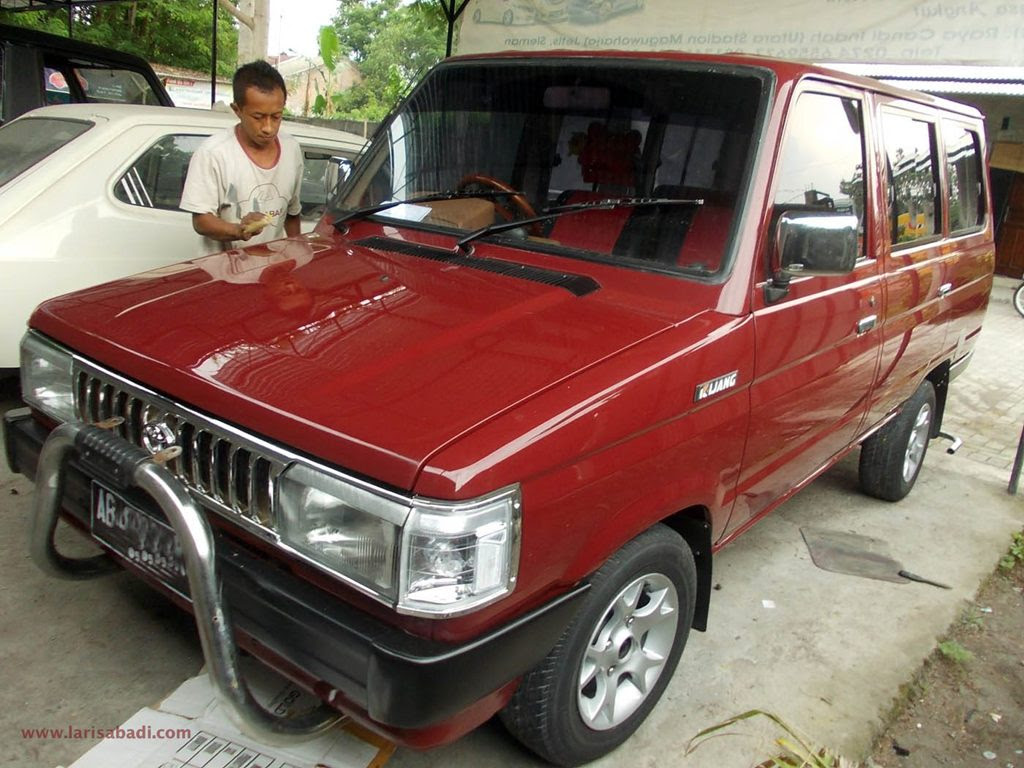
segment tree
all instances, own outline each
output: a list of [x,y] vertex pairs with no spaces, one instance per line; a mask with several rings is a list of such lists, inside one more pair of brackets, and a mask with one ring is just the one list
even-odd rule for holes
[[363,79],[361,83],[334,97],[337,112],[353,117],[374,120],[381,119],[408,88],[431,66],[443,57],[447,30],[444,13],[437,0],[423,0],[409,4],[396,0],[339,0],[339,11],[334,21],[341,52],[358,65]]
[[[155,63],[208,72],[210,65],[213,0],[148,0],[141,2],[130,2],[77,7],[74,12],[73,35],[77,39],[135,54]],[[67,35],[67,16],[65,11],[46,11],[20,12],[0,11],[0,22],[36,29],[60,35]],[[218,73],[229,76],[235,69],[238,32],[234,25],[222,22],[218,26]]]

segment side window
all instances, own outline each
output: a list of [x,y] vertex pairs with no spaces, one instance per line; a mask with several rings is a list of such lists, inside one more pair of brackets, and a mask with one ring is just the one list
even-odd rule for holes
[[984,223],[985,201],[982,165],[979,138],[976,133],[959,125],[947,122],[942,126],[946,155],[946,165],[949,188],[949,215],[951,232],[962,232],[980,227]]
[[852,214],[857,215],[861,246],[860,255],[864,255],[864,215],[865,207],[863,117],[862,104],[857,100],[838,96],[807,92],[800,95],[787,124],[773,201],[773,221],[787,211],[816,211]]
[[118,181],[114,189],[114,195],[118,200],[132,205],[177,211],[191,156],[200,143],[208,137],[204,135],[191,135],[181,134],[164,136],[143,153],[132,166]]
[[941,232],[938,174],[938,161],[934,124],[905,115],[886,111],[882,116],[883,137],[885,145],[889,186],[889,210],[891,243],[896,246],[935,236]]

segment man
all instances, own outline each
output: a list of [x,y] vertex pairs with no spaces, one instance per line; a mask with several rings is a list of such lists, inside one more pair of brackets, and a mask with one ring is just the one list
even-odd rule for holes
[[259,243],[300,234],[300,194],[303,164],[301,148],[291,136],[279,133],[286,97],[286,88],[282,76],[263,60],[240,66],[233,78],[233,109],[240,123],[225,131],[210,137],[199,146],[192,158],[182,195],[181,208],[192,213],[193,228],[203,237],[205,252],[211,253],[236,246],[242,241]]

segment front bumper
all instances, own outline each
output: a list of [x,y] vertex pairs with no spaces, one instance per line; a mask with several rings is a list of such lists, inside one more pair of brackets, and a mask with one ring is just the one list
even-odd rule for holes
[[[215,528],[213,537],[216,564],[224,598],[247,649],[271,662],[282,660],[312,681],[319,692],[337,691],[329,702],[367,718],[396,741],[418,745],[417,729],[433,729],[457,735],[462,731],[451,723],[477,702],[510,683],[540,662],[570,623],[587,585],[582,585],[490,633],[456,647],[416,637],[387,624],[310,583],[223,531]],[[32,417],[28,409],[21,409],[4,414],[5,450],[11,469],[34,480],[41,450],[49,431]],[[92,478],[77,455],[70,453],[64,475],[63,514],[88,531]],[[126,491],[127,500],[151,513],[160,515],[152,499],[137,490]]]

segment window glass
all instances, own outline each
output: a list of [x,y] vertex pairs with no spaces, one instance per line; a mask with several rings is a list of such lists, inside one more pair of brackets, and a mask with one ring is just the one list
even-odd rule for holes
[[977,134],[961,126],[946,122],[943,127],[949,190],[949,207],[950,229],[953,232],[979,227],[983,224],[985,199],[983,192],[981,156]]
[[145,151],[117,183],[114,190],[115,197],[123,202],[138,206],[172,210],[178,210],[189,163],[193,153],[206,135],[166,135]]
[[938,183],[938,166],[934,126],[930,123],[892,112],[884,112],[882,118],[889,184],[889,207],[891,243],[898,245],[933,236],[941,232],[940,207],[937,203]]
[[304,162],[300,196],[302,209],[301,216],[305,219],[315,219],[321,216],[326,205],[327,197],[327,186],[332,175],[330,160],[336,154],[329,150],[310,148],[303,148],[303,156]]
[[862,106],[857,100],[819,93],[804,93],[800,97],[788,120],[773,202],[775,217],[787,211],[816,211],[852,214],[857,215],[863,256],[865,193],[863,176],[864,162]]
[[[361,156],[357,169],[331,202],[342,212],[440,193],[469,192],[469,198],[391,206],[374,215],[417,228],[471,233],[541,213],[543,219],[516,230],[487,232],[485,239],[514,241],[517,247],[558,250],[559,255],[637,268],[709,274],[724,268],[737,204],[749,174],[753,129],[762,112],[762,85],[757,72],[724,72],[602,60],[573,59],[538,62],[498,61],[447,64],[423,81]],[[656,197],[657,205],[634,199]],[[615,209],[607,201],[622,201]]]
[[160,101],[143,75],[132,70],[98,67],[76,67],[74,71],[88,102],[141,104],[146,105],[161,105]]
[[90,129],[94,123],[85,121],[45,118],[26,118],[8,123],[0,129],[0,188],[8,182]]

